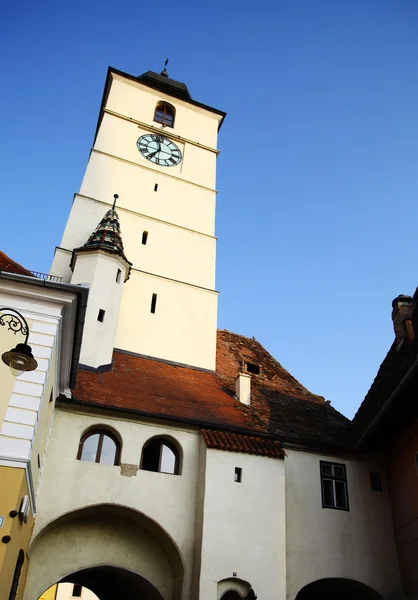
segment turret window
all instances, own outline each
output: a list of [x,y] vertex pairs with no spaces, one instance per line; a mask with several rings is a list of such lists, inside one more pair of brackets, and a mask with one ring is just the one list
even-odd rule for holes
[[120,283],[121,273],[121,269],[117,269],[116,280],[117,283]]
[[156,107],[154,115],[154,121],[159,123],[165,126],[172,127],[174,126],[175,112],[174,107],[173,107],[166,103],[159,103]]
[[120,444],[116,437],[107,431],[93,430],[82,436],[79,446],[79,450],[77,456],[78,460],[110,465],[118,465],[120,458]]
[[144,446],[141,462],[141,469],[149,471],[178,475],[180,471],[180,465],[179,454],[174,444],[164,439],[157,438],[150,441]]
[[148,235],[148,231],[143,231],[142,238],[142,244],[145,245],[147,244]]
[[105,314],[105,310],[101,309],[99,309],[98,314],[97,320],[100,322],[103,322],[104,320]]

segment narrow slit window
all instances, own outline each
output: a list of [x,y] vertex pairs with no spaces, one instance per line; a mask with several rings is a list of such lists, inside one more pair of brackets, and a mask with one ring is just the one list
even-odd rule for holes
[[105,310],[101,309],[99,309],[97,320],[100,322],[103,322],[104,320],[105,314]]
[[72,596],[75,597],[81,597],[82,593],[82,586],[79,584],[74,584],[73,587],[73,591]]
[[121,269],[117,269],[116,280],[117,284],[118,283],[120,282],[121,274]]
[[377,491],[381,492],[382,490],[382,483],[381,476],[379,472],[370,472],[370,476],[371,486],[372,491]]
[[242,482],[242,468],[237,468],[236,466],[234,474],[234,481],[240,483]]
[[154,186],[154,191],[157,192],[158,190],[158,186],[157,182]]
[[142,238],[142,244],[145,245],[147,244],[148,234],[148,232],[147,231],[143,231]]
[[151,307],[151,313],[155,314],[154,313],[156,312],[157,294],[153,293],[155,294],[152,294]]

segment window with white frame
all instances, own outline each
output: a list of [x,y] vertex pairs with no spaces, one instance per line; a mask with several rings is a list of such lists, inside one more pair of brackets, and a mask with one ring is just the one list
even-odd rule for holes
[[330,508],[344,510],[349,510],[347,486],[346,469],[345,465],[339,463],[335,463],[324,461],[320,461],[321,486],[322,496],[322,502],[323,508]]

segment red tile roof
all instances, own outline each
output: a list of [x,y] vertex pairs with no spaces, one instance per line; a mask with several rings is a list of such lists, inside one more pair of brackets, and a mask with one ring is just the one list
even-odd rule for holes
[[253,415],[253,409],[235,400],[233,391],[214,373],[169,364],[142,357],[134,356],[115,351],[113,357],[113,366],[111,371],[100,373],[83,370],[79,371],[76,388],[73,393],[75,399],[100,405],[155,415],[172,417],[204,424],[227,425],[252,430],[262,429]]
[[19,274],[23,275],[27,275],[33,277],[33,274],[22,266],[14,261],[4,253],[5,252],[0,251],[0,271],[2,271]]
[[[239,433],[267,434],[277,439],[312,445],[316,447],[347,447],[349,440],[348,433],[350,422],[321,398],[311,393],[284,369],[256,340],[224,331],[218,331],[217,373],[209,372],[115,351],[111,370],[102,373],[80,368],[71,402],[114,410],[130,412],[153,418],[165,418],[185,423],[193,423],[205,429],[234,430]],[[251,406],[244,405],[235,398],[235,381],[244,360],[260,366],[260,375],[251,375]]]
[[260,366],[260,373],[254,379],[261,384],[270,386],[278,391],[295,397],[317,401],[324,402],[324,398],[313,394],[301,384],[254,338],[250,338],[225,330],[218,330],[217,341],[217,372],[222,376],[235,379],[244,362]]
[[267,456],[273,458],[284,458],[285,454],[278,441],[269,439],[214,430],[203,429],[201,432],[207,447],[214,449],[237,452],[245,453],[263,456]]

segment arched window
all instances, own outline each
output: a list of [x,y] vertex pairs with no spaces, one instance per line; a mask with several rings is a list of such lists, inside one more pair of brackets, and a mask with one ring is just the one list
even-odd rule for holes
[[120,457],[120,444],[116,437],[107,431],[101,430],[91,430],[81,437],[77,458],[79,460],[93,462],[110,465],[119,465]]
[[170,105],[166,103],[158,103],[155,110],[154,117],[154,121],[159,123],[164,126],[173,127],[174,125],[175,113],[175,109]]
[[141,468],[143,470],[179,475],[180,470],[180,465],[179,454],[175,446],[165,439],[158,438],[150,441],[145,445],[142,453]]
[[221,600],[242,600],[242,598],[240,594],[237,592],[232,590],[227,592],[223,595]]
[[22,569],[24,562],[24,551],[20,549],[18,556],[11,587],[9,596],[9,600],[15,600],[17,595],[20,577]]

